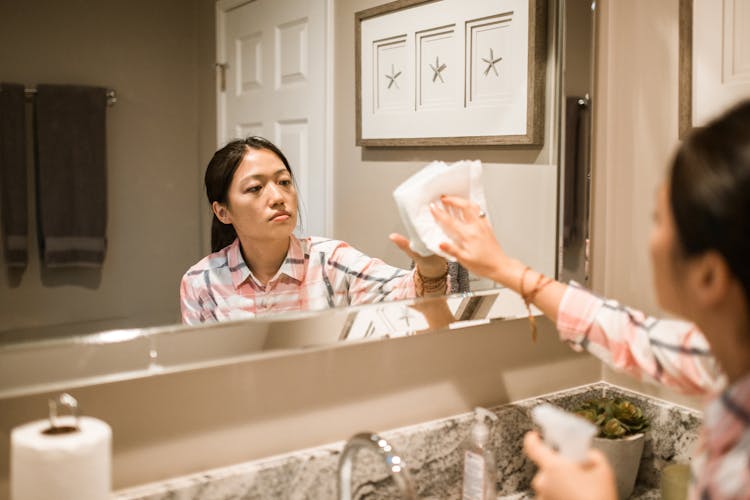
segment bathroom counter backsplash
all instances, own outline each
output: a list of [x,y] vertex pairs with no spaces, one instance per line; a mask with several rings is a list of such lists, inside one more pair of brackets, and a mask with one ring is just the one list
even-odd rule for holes
[[[516,499],[533,498],[527,493],[536,467],[522,453],[522,436],[532,428],[528,410],[544,401],[569,409],[584,399],[609,395],[626,397],[642,407],[652,423],[646,437],[634,498],[645,500],[658,497],[660,472],[666,464],[688,461],[693,445],[697,439],[701,416],[699,412],[626,390],[605,382],[601,382],[491,408],[500,419],[492,431],[490,446],[494,450],[498,471],[498,494],[500,498]],[[327,445],[118,491],[113,497],[118,500],[164,500],[178,498],[186,500],[213,500],[239,498],[331,499],[337,496],[336,484],[338,459],[345,442],[341,441]],[[401,454],[413,476],[420,498],[460,499],[463,468],[461,446],[468,434],[474,418],[472,412],[380,433]],[[398,497],[398,493],[379,457],[370,451],[360,450],[355,461],[352,492],[354,498],[382,499]]]

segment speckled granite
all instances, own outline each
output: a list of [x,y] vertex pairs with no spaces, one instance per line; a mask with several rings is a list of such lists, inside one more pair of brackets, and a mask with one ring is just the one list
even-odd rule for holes
[[[500,498],[514,499],[533,498],[528,492],[535,467],[521,452],[522,435],[532,427],[528,411],[543,401],[570,408],[583,399],[607,394],[618,394],[640,403],[652,420],[652,426],[647,436],[636,490],[632,498],[643,500],[658,498],[659,474],[665,464],[678,461],[686,461],[696,437],[700,419],[699,413],[658,400],[653,399],[604,383],[598,383],[493,408],[500,419],[490,436],[498,467],[498,493]],[[277,498],[292,499],[336,499],[336,473],[339,455],[344,441],[328,445],[120,491],[113,497],[119,500],[208,500]],[[460,499],[462,464],[460,448],[471,427],[473,414],[467,413],[448,418],[381,433],[401,454],[413,475],[420,498]],[[398,498],[398,493],[379,458],[373,452],[359,451],[353,473],[354,497],[358,499],[375,499]]]

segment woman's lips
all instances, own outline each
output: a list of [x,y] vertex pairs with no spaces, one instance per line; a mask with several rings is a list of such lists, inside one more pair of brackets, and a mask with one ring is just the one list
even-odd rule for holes
[[291,218],[291,214],[287,212],[279,212],[275,214],[274,215],[270,220],[272,222],[283,222],[288,220]]

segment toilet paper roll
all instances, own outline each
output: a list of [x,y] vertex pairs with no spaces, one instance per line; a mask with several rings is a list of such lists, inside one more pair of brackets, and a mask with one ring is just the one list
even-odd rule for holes
[[108,499],[111,494],[111,429],[107,424],[95,418],[83,417],[78,419],[79,430],[55,434],[44,434],[50,426],[49,420],[36,421],[14,428],[11,434],[11,500],[47,500],[51,499],[100,500]]

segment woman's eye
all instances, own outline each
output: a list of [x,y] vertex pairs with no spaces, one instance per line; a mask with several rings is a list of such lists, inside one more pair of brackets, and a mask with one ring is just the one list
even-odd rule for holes
[[280,180],[279,183],[280,185],[285,186],[289,186],[292,184],[291,181],[291,180],[286,179],[284,180]]
[[261,186],[259,185],[255,185],[257,186],[251,186],[246,189],[245,192],[250,193],[256,193],[260,191],[261,190]]

